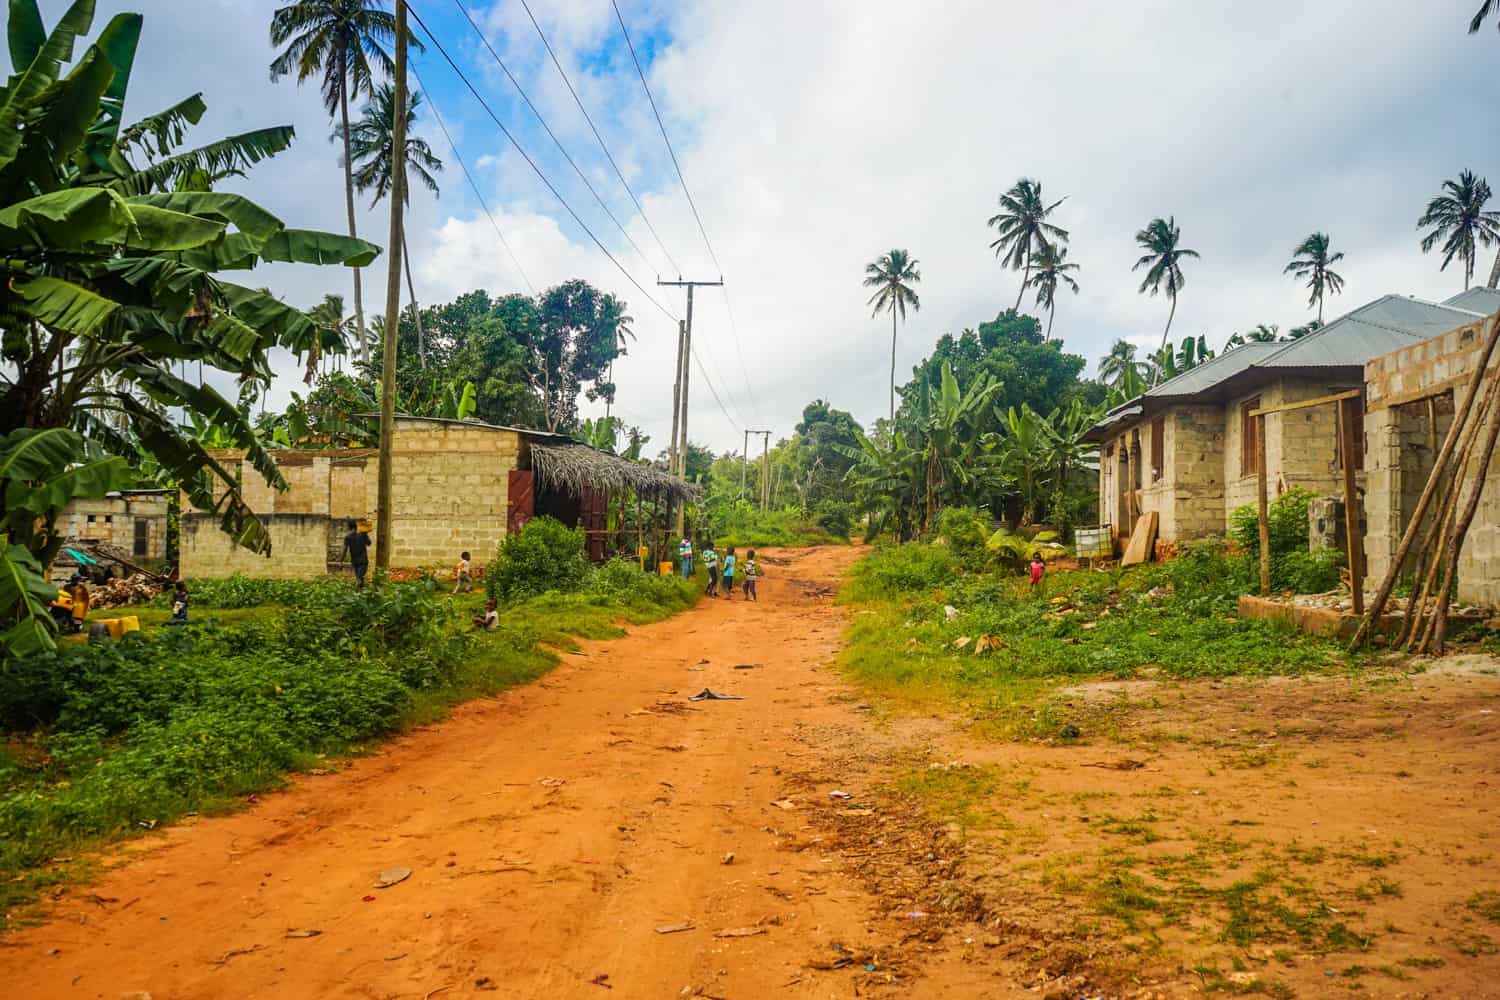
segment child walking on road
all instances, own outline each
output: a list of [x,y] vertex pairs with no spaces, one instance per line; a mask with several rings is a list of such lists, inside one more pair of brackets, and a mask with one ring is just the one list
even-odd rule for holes
[[732,597],[737,559],[735,555],[735,550],[733,546],[729,546],[724,557],[724,561],[722,577],[725,596]]
[[718,593],[719,570],[718,561],[718,555],[711,540],[706,540],[701,555],[702,561],[708,577],[708,584],[705,592],[707,596],[716,597]]
[[746,599],[758,602],[756,587],[757,580],[760,574],[755,557],[755,550],[751,549],[747,553],[744,571],[744,594]]

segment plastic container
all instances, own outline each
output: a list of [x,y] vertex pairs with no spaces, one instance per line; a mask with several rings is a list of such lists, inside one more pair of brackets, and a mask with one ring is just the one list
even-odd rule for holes
[[669,561],[664,561],[659,564],[659,575],[665,577],[674,575],[674,564]]

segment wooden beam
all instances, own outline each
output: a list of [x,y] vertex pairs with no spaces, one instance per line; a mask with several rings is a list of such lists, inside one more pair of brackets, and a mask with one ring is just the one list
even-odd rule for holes
[[1362,539],[1359,527],[1360,517],[1359,500],[1356,486],[1354,418],[1357,400],[1346,399],[1339,403],[1339,433],[1346,526],[1346,547],[1354,615],[1362,615],[1364,610],[1363,591]]
[[1260,417],[1270,414],[1285,412],[1331,403],[1337,403],[1345,400],[1359,398],[1364,390],[1356,389],[1328,395],[1311,399],[1251,410],[1249,415],[1253,417]]
[[1269,596],[1271,589],[1268,514],[1268,495],[1265,429],[1265,415],[1258,415],[1253,418],[1256,431],[1257,503],[1260,556],[1260,587],[1262,596]]

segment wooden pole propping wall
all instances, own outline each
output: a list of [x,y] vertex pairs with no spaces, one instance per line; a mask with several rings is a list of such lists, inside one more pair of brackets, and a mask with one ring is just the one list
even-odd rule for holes
[[1360,528],[1360,505],[1356,482],[1356,445],[1354,429],[1356,409],[1364,404],[1356,397],[1339,400],[1339,419],[1340,449],[1343,471],[1343,495],[1345,510],[1345,533],[1353,612],[1356,616],[1363,614],[1363,543]]
[[1257,501],[1260,571],[1260,590],[1262,596],[1269,596],[1271,589],[1269,528],[1268,521],[1268,483],[1265,432],[1265,414],[1253,417],[1256,436]]

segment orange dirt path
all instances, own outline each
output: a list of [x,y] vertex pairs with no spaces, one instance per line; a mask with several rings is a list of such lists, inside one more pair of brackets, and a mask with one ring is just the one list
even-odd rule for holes
[[[829,589],[861,553],[854,547],[784,552],[785,564],[768,564],[759,603],[704,601],[691,612],[582,648],[539,683],[460,707],[448,721],[412,732],[332,775],[304,777],[241,814],[182,825],[125,848],[130,860],[54,904],[46,922],[0,940],[0,992],[13,997],[195,998],[672,997],[817,997],[853,995],[860,968],[817,972],[808,968],[837,941],[859,950],[875,945],[871,898],[827,851],[808,850],[810,806],[834,787],[801,787],[802,807],[788,811],[772,804],[790,793],[782,768],[842,751],[837,734],[866,726],[831,667],[845,621]],[[925,996],[1008,996],[945,974],[919,991]],[[380,871],[400,866],[413,869],[409,880],[383,890],[372,887]],[[686,696],[706,687],[741,695],[745,700],[689,703]],[[694,929],[662,934],[655,929],[684,923]],[[317,936],[288,937],[288,930],[316,930]]]

